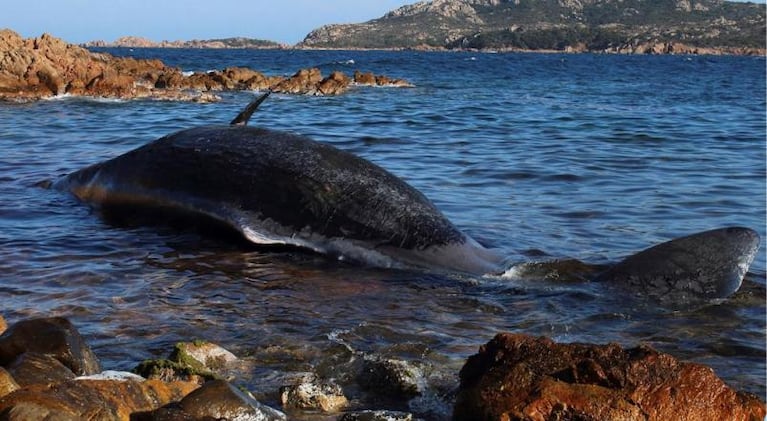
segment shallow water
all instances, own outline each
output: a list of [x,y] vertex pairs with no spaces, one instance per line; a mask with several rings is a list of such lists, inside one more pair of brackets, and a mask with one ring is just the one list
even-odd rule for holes
[[[246,359],[239,382],[273,405],[277,388],[307,370],[335,377],[354,355],[383,355],[426,364],[425,383],[434,391],[452,388],[462,363],[497,332],[510,331],[549,336],[559,341],[617,342],[631,347],[643,341],[683,359],[709,364],[731,385],[765,398],[765,253],[759,252],[741,293],[731,299],[689,310],[673,310],[615,294],[606,285],[572,282],[530,282],[361,268],[294,251],[257,251],[226,239],[170,227],[115,224],[66,194],[36,187],[37,183],[117,155],[173,131],[198,125],[227,123],[254,94],[225,92],[221,103],[199,104],[146,101],[103,101],[66,98],[27,104],[0,104],[0,290],[4,297],[3,315],[11,322],[31,316],[58,315],[69,317],[87,337],[106,369],[129,369],[144,358],[165,356],[174,342],[201,338],[217,342]],[[572,257],[596,264],[611,262],[656,243],[690,233],[728,225],[749,226],[765,236],[765,58],[384,52],[124,50],[117,53],[158,57],[187,71],[245,65],[275,75],[314,65],[351,72],[357,69],[408,79],[416,88],[356,88],[344,96],[329,98],[272,95],[250,123],[300,133],[359,154],[397,174],[426,194],[454,223],[482,243],[500,249],[513,262]],[[438,419],[449,413],[449,399],[433,399],[430,393],[410,405],[412,410]]]

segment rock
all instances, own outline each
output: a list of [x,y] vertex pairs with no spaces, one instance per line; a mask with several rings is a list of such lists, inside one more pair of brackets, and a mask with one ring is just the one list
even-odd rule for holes
[[150,411],[170,402],[177,401],[199,386],[195,384],[178,382],[166,383],[155,380],[142,381],[128,380],[70,380],[54,385],[35,385],[20,389],[0,398],[0,413],[3,419],[16,420],[46,419],[53,420],[83,419],[128,420],[134,412]]
[[412,363],[400,360],[373,357],[371,358],[366,358],[363,364],[361,372],[358,377],[358,382],[363,389],[374,391],[378,394],[394,398],[407,400],[419,395],[421,392],[419,384],[423,383],[423,374],[420,368]]
[[338,385],[334,383],[324,382],[319,382],[315,379],[311,378],[294,385],[280,388],[280,396],[283,407],[305,410],[317,410],[325,412],[337,412],[349,405],[348,399],[344,396],[342,388]]
[[[324,80],[318,68],[298,70],[291,78],[266,76],[252,69],[237,67],[185,76],[180,69],[168,67],[161,60],[151,59],[117,58],[105,53],[94,53],[45,33],[40,38],[24,39],[11,30],[0,30],[0,100],[29,101],[64,94],[130,99],[135,98],[156,98],[160,99],[208,102],[219,99],[214,95],[199,95],[204,92],[230,90],[262,90],[271,89],[277,92],[293,94],[336,95],[344,93],[349,85],[349,78],[338,71]],[[188,94],[187,90],[197,91],[198,95]]]
[[0,317],[0,335],[6,331],[7,327],[7,323],[3,316],[1,314]]
[[400,87],[412,87],[413,85],[402,79],[393,79],[384,75],[375,75],[371,72],[363,73],[359,71],[355,71],[354,76],[354,83],[358,85],[367,86],[377,86]]
[[454,419],[491,420],[575,419],[582,420],[618,419],[625,420],[717,419],[740,420],[763,419],[765,415],[765,403],[753,395],[732,390],[707,367],[697,364],[680,362],[671,356],[645,346],[625,350],[618,345],[557,344],[548,339],[514,334],[499,334],[469,359],[460,372],[460,386],[453,414]]
[[315,95],[318,91],[317,85],[323,80],[320,70],[317,68],[312,68],[308,69],[301,69],[289,78],[284,80],[272,87],[272,91],[280,93],[298,94]]
[[16,381],[22,387],[31,385],[42,384],[48,385],[62,382],[72,379],[76,377],[72,371],[53,356],[31,352],[27,352],[22,354],[8,366],[8,371]]
[[357,70],[354,74],[354,83],[361,85],[369,85],[373,86],[376,85],[376,76],[372,73],[363,73]]
[[155,379],[166,382],[177,381],[183,381],[194,382],[200,385],[209,380],[217,379],[215,374],[205,369],[199,370],[182,363],[165,359],[159,359],[157,360],[145,360],[134,368],[133,372],[138,375],[148,379]]
[[148,413],[136,414],[131,419],[137,421],[164,420],[216,420],[220,419],[244,421],[287,421],[286,415],[279,411],[261,404],[248,394],[244,393],[222,379],[209,382],[188,395],[177,404],[170,405]]
[[68,320],[61,318],[41,318],[21,321],[13,325],[0,336],[0,366],[6,366],[11,363],[22,354],[27,352],[47,355],[56,359],[77,375],[95,374],[101,371],[99,362],[94,354],[75,328]]
[[1,367],[0,368],[0,398],[20,388],[18,384],[12,376],[8,371]]
[[317,86],[319,93],[323,95],[338,95],[344,93],[348,88],[351,83],[351,79],[341,72],[335,71],[329,76],[321,81]]
[[365,410],[366,411],[361,411],[346,413],[339,417],[337,421],[413,421],[413,415],[405,412],[391,411],[379,410],[381,411]]
[[237,361],[237,357],[227,350],[213,343],[202,341],[194,342],[183,342],[176,344],[173,351],[169,357],[170,360],[189,365],[189,366],[214,372],[224,369],[227,365]]
[[232,353],[215,344],[202,341],[186,342],[177,343],[167,359],[147,360],[141,363],[134,369],[135,373],[146,378],[153,378],[168,381],[176,380],[187,381],[194,381],[201,384],[208,380],[212,380],[227,376],[225,371],[229,365],[239,360]]

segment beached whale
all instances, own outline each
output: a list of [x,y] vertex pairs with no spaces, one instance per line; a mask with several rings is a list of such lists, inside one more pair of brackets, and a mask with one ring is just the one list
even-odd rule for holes
[[[179,131],[107,161],[90,166],[68,175],[55,182],[53,187],[71,192],[81,200],[109,209],[177,211],[211,218],[235,230],[251,242],[264,245],[289,245],[344,259],[382,267],[417,268],[484,275],[505,273],[505,257],[484,247],[454,226],[422,193],[382,168],[357,156],[301,135],[247,126],[250,116],[269,93],[256,99],[227,126],[208,126]],[[748,228],[727,228],[702,233],[665,243],[631,257],[600,274],[594,273],[594,279],[622,283],[640,291],[671,289],[703,298],[725,297],[737,290],[758,248],[759,236]]]

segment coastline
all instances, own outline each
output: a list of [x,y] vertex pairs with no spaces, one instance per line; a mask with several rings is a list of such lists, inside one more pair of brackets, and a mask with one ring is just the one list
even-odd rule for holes
[[79,44],[84,48],[137,49],[199,49],[222,50],[276,50],[285,51],[289,50],[304,51],[403,51],[430,52],[463,53],[497,54],[502,53],[561,54],[588,54],[651,55],[683,55],[738,56],[767,57],[767,49],[751,47],[697,47],[674,42],[670,43],[652,43],[635,46],[619,46],[602,50],[591,50],[583,48],[569,47],[561,50],[553,49],[523,49],[514,47],[490,49],[458,48],[450,48],[429,46],[382,48],[285,46],[273,47],[235,47],[175,46],[157,46],[93,45]]

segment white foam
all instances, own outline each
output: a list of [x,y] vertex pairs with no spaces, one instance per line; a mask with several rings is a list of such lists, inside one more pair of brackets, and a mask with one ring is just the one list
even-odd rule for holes
[[139,375],[132,373],[128,372],[107,370],[97,374],[86,376],[80,376],[75,378],[75,380],[88,380],[111,381],[109,380],[118,381],[137,381],[142,382],[146,380],[145,378]]

